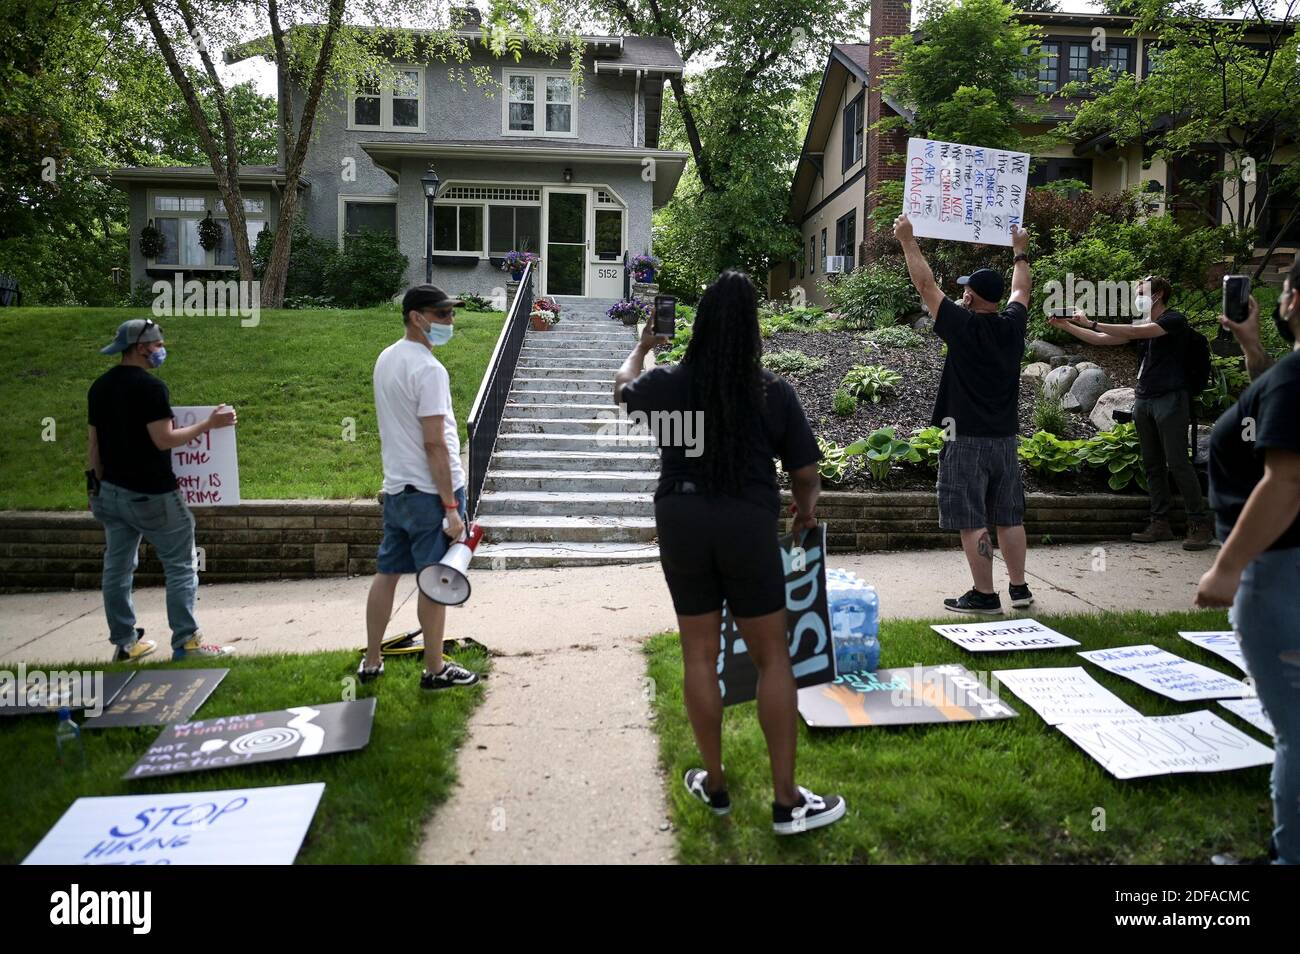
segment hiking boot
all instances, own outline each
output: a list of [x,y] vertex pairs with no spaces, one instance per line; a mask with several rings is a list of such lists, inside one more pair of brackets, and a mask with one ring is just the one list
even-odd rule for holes
[[1181,545],[1183,549],[1189,551],[1198,551],[1206,549],[1210,546],[1213,539],[1211,527],[1207,520],[1189,520],[1186,537]]
[[780,835],[798,834],[802,832],[829,825],[841,819],[845,815],[847,806],[842,796],[834,795],[823,798],[803,787],[799,787],[800,800],[795,806],[785,806],[773,801],[773,830]]
[[728,793],[724,789],[714,793],[708,793],[707,786],[708,774],[706,770],[695,768],[687,771],[684,778],[685,787],[690,795],[708,806],[714,815],[721,816],[729,814],[731,810],[731,804]]
[[442,670],[435,674],[424,671],[421,676],[420,687],[427,690],[441,690],[458,686],[465,686],[472,685],[479,681],[479,675],[448,660],[445,660]]
[[984,593],[973,588],[958,598],[949,598],[944,600],[944,608],[954,612],[990,615],[1000,615],[1002,611],[1000,596],[996,593]]
[[225,647],[216,645],[202,644],[200,635],[196,634],[180,647],[173,649],[172,660],[179,661],[191,658],[215,658],[233,655],[236,650],[232,647]]
[[136,638],[130,645],[117,647],[112,659],[113,662],[135,662],[155,651],[156,647],[156,641],[143,639],[144,629],[136,628]]
[[1009,584],[1009,591],[1011,606],[1018,609],[1029,607],[1033,602],[1033,596],[1027,584]]
[[1152,519],[1144,531],[1131,534],[1131,541],[1141,543],[1149,543],[1173,540],[1174,534],[1167,519]]

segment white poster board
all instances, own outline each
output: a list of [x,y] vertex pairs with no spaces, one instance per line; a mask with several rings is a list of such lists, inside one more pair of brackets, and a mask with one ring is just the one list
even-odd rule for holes
[[941,625],[933,624],[930,628],[969,652],[1002,652],[1079,646],[1078,642],[1032,619],[1014,619],[985,622]]
[[290,864],[295,860],[326,785],[318,783],[232,790],[77,799],[24,861],[24,865],[140,864]]
[[908,144],[904,207],[916,236],[995,245],[1011,246],[1011,227],[1023,224],[1030,155],[1023,153],[910,137]]
[[1100,650],[1080,651],[1078,655],[1106,670],[1129,679],[1154,692],[1176,701],[1193,701],[1228,697],[1237,698],[1255,695],[1253,690],[1243,682],[1149,644]]
[[993,671],[993,675],[1022,701],[1029,706],[1050,726],[1069,721],[1141,717],[1142,714],[1094,680],[1083,667],[1050,667]]
[[[187,444],[172,450],[172,466],[178,480],[179,489],[184,493],[187,505],[200,507],[237,505],[241,502],[236,444],[236,426],[210,430]],[[185,427],[206,419],[216,406],[185,406],[173,408],[175,427]]]
[[1257,698],[1236,700],[1222,700],[1217,703],[1256,728],[1275,738],[1276,734],[1270,718],[1264,710],[1261,701]]
[[1070,721],[1056,727],[1116,778],[1125,779],[1169,774],[1214,772],[1268,765],[1273,762],[1273,751],[1229,724],[1208,709],[1179,715],[1122,719]]
[[1184,639],[1223,658],[1244,673],[1247,669],[1239,640],[1233,631],[1217,631],[1195,632],[1180,631],[1179,635]]

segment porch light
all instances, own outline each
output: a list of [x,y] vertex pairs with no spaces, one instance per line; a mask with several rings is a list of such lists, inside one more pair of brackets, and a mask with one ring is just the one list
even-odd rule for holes
[[571,184],[573,177],[573,173],[572,168],[566,167],[563,171],[563,181],[567,184]]

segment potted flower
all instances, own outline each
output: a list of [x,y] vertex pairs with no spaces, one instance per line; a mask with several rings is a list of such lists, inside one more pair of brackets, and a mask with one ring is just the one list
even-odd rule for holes
[[556,316],[556,321],[561,313],[561,305],[553,298],[545,296],[540,296],[534,299],[533,306],[533,310],[540,309],[551,312]]
[[539,257],[535,254],[530,252],[513,250],[506,253],[503,259],[502,270],[510,272],[513,281],[520,281],[527,264],[539,261]]
[[631,263],[636,280],[641,283],[650,283],[654,281],[657,269],[661,264],[661,260],[654,256],[646,254],[634,256]]
[[649,319],[649,309],[645,304],[635,299],[625,299],[617,302],[607,310],[607,316],[613,319],[621,320],[624,325],[632,326]]
[[146,259],[155,259],[165,248],[165,236],[159,229],[155,227],[153,219],[149,219],[148,224],[141,229],[139,240],[140,251]]
[[560,320],[558,313],[541,306],[535,302],[532,310],[530,313],[530,319],[533,329],[540,331],[550,330],[550,328]]

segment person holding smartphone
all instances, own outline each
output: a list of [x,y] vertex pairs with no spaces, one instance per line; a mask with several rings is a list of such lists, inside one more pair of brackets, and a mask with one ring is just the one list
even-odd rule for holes
[[796,685],[789,656],[784,566],[779,543],[780,496],[773,460],[779,457],[792,482],[795,533],[816,527],[820,451],[792,385],[762,368],[756,289],[746,274],[728,269],[707,288],[699,302],[690,343],[680,363],[642,373],[647,354],[668,336],[656,334],[653,318],[615,377],[614,399],[632,413],[702,417],[704,442],[669,444],[665,433],[687,434],[686,426],[659,428],[661,474],[655,494],[655,513],[662,567],[678,619],[685,674],[685,703],[704,766],[686,771],[684,783],[689,794],[720,816],[732,810],[722,764],[722,700],[717,675],[722,603],[726,600],[758,672],[757,707],[769,754],[774,787],[773,828],[777,834],[792,834],[831,824],[844,816],[847,804],[840,795],[821,796],[795,784],[797,724]]
[[[1272,853],[1278,863],[1300,864],[1300,664],[1300,466],[1300,275],[1300,258],[1286,276],[1274,320],[1280,335],[1293,349],[1273,366],[1260,343],[1257,302],[1251,297],[1246,318],[1240,323],[1221,316],[1221,324],[1233,333],[1242,348],[1253,381],[1236,402],[1214,425],[1210,448],[1210,503],[1216,515],[1218,536],[1224,542],[1212,567],[1200,578],[1194,604],[1203,608],[1231,606],[1230,618],[1260,700],[1274,728],[1276,753],[1271,777],[1275,824]],[[1218,855],[1216,861],[1232,860]]]

